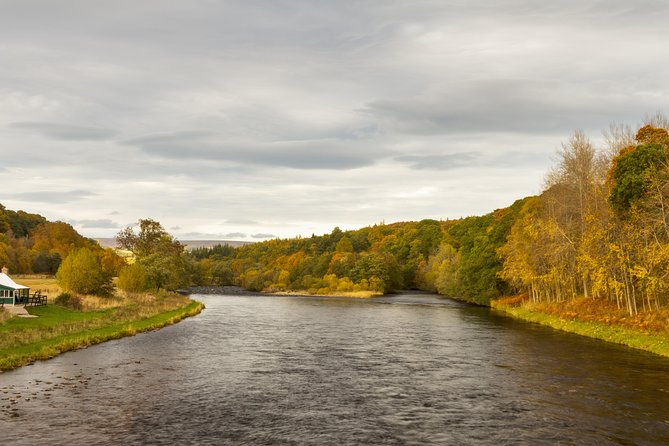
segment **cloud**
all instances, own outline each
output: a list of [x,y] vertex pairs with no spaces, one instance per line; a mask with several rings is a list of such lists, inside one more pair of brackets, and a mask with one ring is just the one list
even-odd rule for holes
[[276,235],[267,233],[255,233],[257,234],[253,234],[251,237],[255,239],[267,239],[276,238]]
[[239,238],[247,238],[247,234],[240,232],[232,232],[224,235],[225,238],[230,238],[234,239]]
[[78,201],[92,197],[98,194],[89,191],[81,190],[71,190],[69,191],[39,191],[5,194],[6,197],[16,200],[30,202],[51,203],[64,204]]
[[[669,105],[666,50],[667,1],[649,0],[637,7],[621,0],[595,2],[522,0],[476,2],[423,0],[362,2],[322,1],[173,1],[160,3],[131,1],[97,2],[36,0],[28,2],[7,2],[0,15],[0,43],[4,69],[0,72],[0,166],[4,167],[1,200],[51,218],[85,220],[99,217],[123,222],[156,215],[166,225],[187,233],[200,230],[214,234],[193,234],[194,238],[225,238],[227,230],[250,234],[270,231],[280,237],[330,232],[334,226],[351,229],[376,222],[450,217],[487,212],[539,191],[552,154],[576,127],[596,138],[611,121],[638,124],[644,114]],[[85,233],[109,237],[116,229],[93,228]]]
[[174,160],[195,160],[222,161],[259,166],[282,167],[300,169],[349,170],[373,165],[378,157],[380,150],[372,148],[362,152],[355,143],[333,139],[294,141],[280,141],[251,143],[247,141],[234,142],[226,141],[222,135],[207,131],[182,131],[171,133],[145,136],[125,141],[125,144],[136,146],[147,154]]
[[170,228],[170,230],[177,231],[181,230],[182,228],[179,226],[174,226]]
[[10,127],[38,134],[44,137],[59,140],[74,141],[97,140],[108,140],[113,138],[118,135],[118,131],[112,129],[71,125],[48,122],[13,122]]
[[259,225],[260,223],[256,221],[252,220],[242,219],[229,219],[225,221],[224,220],[223,224],[236,225]]
[[[537,133],[570,131],[592,120],[598,120],[614,113],[624,113],[627,106],[612,90],[609,96],[603,94],[594,101],[594,86],[576,85],[566,80],[534,80],[510,77],[505,79],[481,80],[463,78],[455,81],[427,98],[419,96],[395,99],[382,99],[370,102],[359,111],[380,120],[382,128],[408,134],[433,135],[508,132]],[[589,97],[593,100],[584,102],[583,98]]]
[[120,212],[118,211],[112,211],[107,214],[108,215],[112,216],[116,215],[120,215]]
[[188,233],[179,234],[179,239],[200,240],[226,240],[243,238],[247,238],[247,235],[245,233],[237,232],[233,232],[224,234],[218,233],[192,232],[186,232]]
[[71,224],[78,226],[85,229],[93,229],[91,228],[100,229],[117,229],[121,227],[119,224],[109,219],[95,219],[91,220],[71,220]]
[[441,155],[410,155],[400,156],[393,158],[397,161],[408,164],[411,169],[420,170],[426,169],[433,170],[447,170],[472,166],[483,155],[478,152],[462,152],[453,154]]

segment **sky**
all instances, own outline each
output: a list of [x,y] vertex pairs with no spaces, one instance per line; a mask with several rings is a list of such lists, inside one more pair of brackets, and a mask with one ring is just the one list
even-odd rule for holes
[[665,110],[669,93],[669,63],[666,24],[669,18],[669,1],[425,0],[171,0],[58,0],[0,0],[0,203],[10,209],[40,213],[50,219],[66,221],[88,237],[109,237],[141,218],[156,219],[177,238],[251,241],[328,233],[335,227],[354,229],[382,222],[454,218],[484,214],[541,191],[544,175],[555,161],[556,150],[579,128],[601,145],[602,131],[612,123],[639,124],[645,115]]

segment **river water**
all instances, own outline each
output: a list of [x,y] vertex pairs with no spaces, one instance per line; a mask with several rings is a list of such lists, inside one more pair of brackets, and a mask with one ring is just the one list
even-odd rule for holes
[[91,347],[0,375],[0,445],[151,445],[288,444],[339,445],[355,444],[522,445],[554,444],[613,445],[669,445],[669,359],[512,320],[488,310],[424,294],[406,294],[372,300],[257,296],[193,296],[208,306],[200,315],[164,329]]

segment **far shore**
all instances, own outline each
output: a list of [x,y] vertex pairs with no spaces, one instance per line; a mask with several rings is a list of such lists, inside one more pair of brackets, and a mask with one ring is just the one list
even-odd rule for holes
[[382,292],[368,291],[361,291],[319,294],[310,293],[306,290],[286,291],[260,292],[247,290],[242,287],[236,286],[195,286],[184,290],[178,290],[183,294],[205,294],[214,295],[218,294],[225,295],[264,296],[284,296],[307,297],[339,297],[358,298],[365,299],[385,296]]

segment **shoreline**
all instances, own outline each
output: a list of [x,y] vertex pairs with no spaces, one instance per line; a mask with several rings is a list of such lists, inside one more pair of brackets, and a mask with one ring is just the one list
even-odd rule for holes
[[224,295],[257,296],[272,296],[315,297],[341,297],[365,299],[387,296],[383,293],[367,291],[363,292],[343,292],[340,294],[311,294],[304,290],[300,291],[286,291],[264,292],[250,291],[238,286],[198,286],[183,290],[178,290],[185,295],[199,294],[206,295]]
[[[150,316],[132,320],[117,321],[90,329],[84,326],[82,330],[69,332],[63,335],[0,349],[0,373],[31,364],[39,360],[47,360],[66,352],[84,348],[111,340],[135,335],[139,333],[156,330],[166,326],[175,324],[184,319],[199,314],[204,308],[204,304],[189,298],[187,304]],[[96,318],[98,314],[90,313],[90,320]]]
[[577,316],[561,317],[537,311],[526,309],[522,305],[501,303],[500,300],[492,300],[490,304],[490,308],[502,315],[516,319],[549,327],[558,330],[603,341],[626,346],[632,348],[645,351],[665,357],[669,357],[669,336],[630,328],[619,325],[580,320]]

